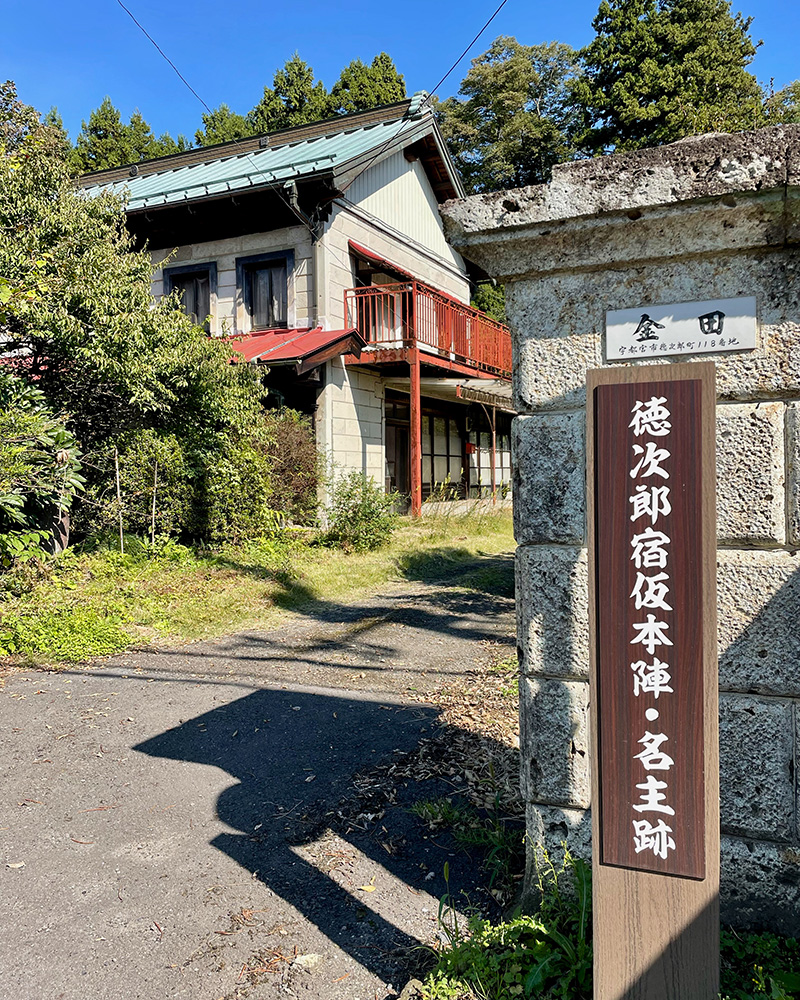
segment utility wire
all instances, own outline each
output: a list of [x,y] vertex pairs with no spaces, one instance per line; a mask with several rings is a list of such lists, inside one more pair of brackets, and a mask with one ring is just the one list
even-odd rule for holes
[[[501,2],[447,71],[428,94],[422,106],[429,104],[439,89],[452,73],[472,47],[498,15],[509,0],[501,0]],[[367,163],[343,189],[345,191],[364,173],[393,140],[389,139],[383,146],[379,147],[373,156]]]
[[[115,0],[118,4],[155,48],[172,69],[181,81],[210,115],[213,111],[187,80],[173,62],[125,4],[120,0]],[[495,19],[509,1],[502,0],[447,71],[428,94],[422,105],[428,104],[441,86],[446,81],[475,43]],[[361,170],[354,176],[342,190],[342,194],[364,173],[396,138],[393,134],[376,151]],[[308,230],[314,240],[317,236],[311,224],[294,210],[289,201],[284,196],[276,184],[273,189],[291,212]],[[249,150],[244,150],[244,154],[249,158],[262,178],[269,180],[266,172],[262,170],[253,158]],[[329,247],[345,270],[349,270],[349,263],[345,264],[342,258],[333,247]],[[233,139],[234,143],[241,148],[239,139]]]
[[437,83],[433,90],[429,92],[428,102],[435,95],[438,90],[453,72],[475,43],[481,36],[495,19],[509,0],[502,0],[491,15],[447,71]]
[[[214,112],[187,80],[173,62],[125,4],[120,0],[115,0],[170,66],[181,81],[210,115]],[[310,233],[312,240],[316,239],[316,234],[312,226],[302,215],[295,211],[290,202],[284,196],[280,189],[279,183],[275,183],[273,189],[289,210],[291,214],[301,222]],[[261,169],[250,151],[243,148],[241,143],[237,138],[232,141],[242,150],[256,169],[259,176],[269,182],[270,178],[265,170]],[[343,259],[333,247],[329,247],[346,271],[350,269],[349,261],[346,265]]]
[[125,11],[134,23],[151,43],[171,67],[182,82],[202,105],[208,113],[212,113],[212,110],[189,83],[176,66],[130,10],[121,0],[117,0],[118,5]]

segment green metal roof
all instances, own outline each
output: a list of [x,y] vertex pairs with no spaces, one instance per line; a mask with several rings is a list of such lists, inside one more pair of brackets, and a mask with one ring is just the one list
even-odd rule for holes
[[[127,211],[136,211],[212,197],[265,186],[273,186],[322,174],[342,175],[352,168],[369,165],[371,156],[377,160],[437,129],[430,110],[420,112],[413,100],[406,116],[354,127],[356,122],[339,130],[249,151],[234,143],[215,148],[213,159],[202,159],[194,163],[178,165],[166,159],[161,170],[156,161],[148,165],[148,172],[119,179],[119,175],[107,181],[89,176],[83,178],[84,189],[90,196],[105,191],[127,194]],[[453,169],[445,152],[449,172]],[[336,124],[325,122],[329,130]]]

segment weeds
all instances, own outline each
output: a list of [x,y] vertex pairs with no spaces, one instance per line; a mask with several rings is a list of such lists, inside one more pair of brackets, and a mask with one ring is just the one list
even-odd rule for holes
[[[564,862],[558,867],[543,848],[536,852],[536,865],[540,907],[534,916],[516,916],[497,925],[475,916],[453,936],[449,898],[444,907],[444,935],[450,944],[424,982],[424,1000],[590,1000],[592,993],[591,881],[589,866],[569,854],[565,847]],[[800,941],[770,933],[741,933],[725,927],[721,932],[721,1000],[795,1000],[800,994]]]
[[488,889],[497,902],[505,903],[515,891],[515,875],[521,871],[524,863],[523,833],[518,821],[510,823],[500,812],[498,795],[493,809],[487,814],[480,813],[471,805],[453,802],[449,797],[417,802],[409,810],[424,822],[431,830],[449,828],[457,844],[467,849],[478,849],[483,853],[482,864],[488,875]]
[[513,1000],[517,998],[546,997],[552,1000],[590,1000],[592,963],[590,910],[591,888],[588,866],[565,851],[564,863],[558,869],[544,853],[539,875],[543,901],[536,916],[517,916],[506,922],[494,924],[479,917],[471,917],[464,933],[441,955],[437,964],[424,982],[425,1000]]
[[434,536],[425,522],[402,517],[390,542],[378,551],[344,552],[317,545],[307,534],[285,531],[280,535],[216,549],[184,546],[173,539],[156,534],[154,542],[126,534],[122,553],[117,536],[95,539],[90,545],[21,565],[0,577],[0,656],[14,654],[48,666],[63,662],[76,662],[154,641],[168,642],[217,637],[247,628],[265,628],[277,624],[285,613],[362,596],[387,581],[411,577],[405,567],[414,554],[414,579],[430,580],[438,578],[443,548],[449,552],[453,535],[459,536],[458,553],[450,565],[462,571],[482,556],[506,552],[513,546],[510,517],[499,514],[477,533],[468,519],[450,521],[451,535],[444,539]]

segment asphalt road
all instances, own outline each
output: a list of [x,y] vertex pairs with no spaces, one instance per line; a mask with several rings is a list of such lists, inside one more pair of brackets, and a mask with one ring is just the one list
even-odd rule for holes
[[2,792],[0,882],[0,995],[18,1000],[140,1000],[299,997],[381,1000],[400,991],[418,945],[435,940],[444,861],[450,862],[452,891],[475,883],[475,863],[443,837],[427,838],[405,806],[436,789],[407,787],[384,816],[329,815],[353,790],[353,776],[415,745],[434,725],[436,710],[419,702],[419,694],[494,660],[513,639],[513,599],[439,584],[390,586],[379,595],[351,606],[321,605],[274,631],[239,635],[211,643],[119,656],[74,672],[12,674],[0,695]]

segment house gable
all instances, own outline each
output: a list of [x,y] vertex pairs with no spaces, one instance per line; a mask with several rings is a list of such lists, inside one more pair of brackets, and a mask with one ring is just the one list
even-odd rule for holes
[[422,160],[413,152],[407,150],[395,153],[376,163],[359,175],[346,191],[342,200],[347,205],[356,207],[460,270],[465,270],[462,258],[446,241],[438,208],[439,201]]

